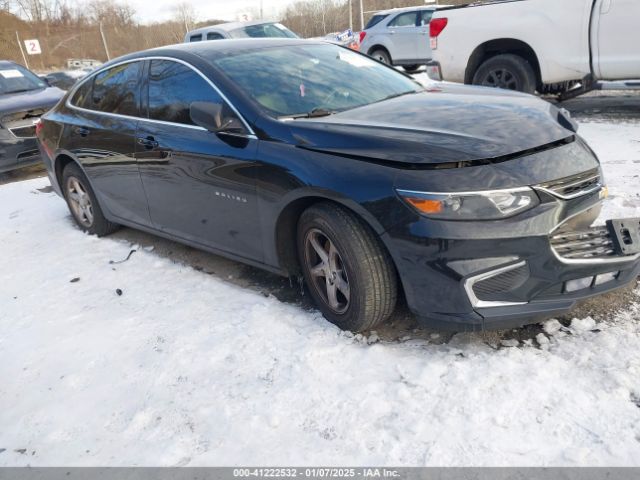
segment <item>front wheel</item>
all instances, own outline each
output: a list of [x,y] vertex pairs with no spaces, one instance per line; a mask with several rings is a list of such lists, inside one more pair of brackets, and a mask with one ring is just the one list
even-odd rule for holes
[[532,66],[528,61],[518,55],[510,54],[502,54],[493,57],[482,63],[476,72],[473,78],[472,83],[476,85],[513,90],[531,94],[535,93],[536,87],[536,76]]
[[369,227],[353,214],[339,206],[329,203],[320,203],[309,208],[302,215],[298,224],[298,251],[305,281],[312,297],[324,316],[342,329],[357,332],[370,330],[388,319],[395,307],[397,295],[397,282],[395,269],[389,255]]

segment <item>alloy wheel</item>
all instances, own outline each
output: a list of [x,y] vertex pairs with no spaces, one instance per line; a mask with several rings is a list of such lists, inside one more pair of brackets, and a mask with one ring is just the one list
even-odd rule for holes
[[350,288],[349,281],[342,258],[334,243],[319,229],[312,229],[305,236],[305,261],[313,286],[320,295],[328,307],[336,314],[343,314],[349,308],[350,300]]
[[75,177],[72,176],[67,179],[66,192],[72,212],[79,223],[88,228],[93,224],[94,219],[93,208],[89,194],[85,186]]
[[503,69],[497,69],[489,72],[481,84],[484,86],[513,90],[518,90],[518,79],[509,70]]

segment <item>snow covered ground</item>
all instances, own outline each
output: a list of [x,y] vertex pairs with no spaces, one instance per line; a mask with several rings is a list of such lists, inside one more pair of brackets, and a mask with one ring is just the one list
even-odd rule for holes
[[[551,320],[537,339],[511,347],[492,348],[479,335],[457,335],[444,346],[414,339],[386,343],[341,332],[317,314],[233,285],[139,248],[125,263],[111,263],[126,258],[133,246],[125,241],[87,236],[74,227],[63,201],[46,191],[45,178],[0,186],[0,465],[309,465],[577,465],[640,466],[640,288],[634,304],[612,305],[610,318],[597,324],[590,318],[575,319],[569,328]],[[581,132],[601,156],[612,195],[603,214],[610,217],[640,216],[640,124],[583,124]]]

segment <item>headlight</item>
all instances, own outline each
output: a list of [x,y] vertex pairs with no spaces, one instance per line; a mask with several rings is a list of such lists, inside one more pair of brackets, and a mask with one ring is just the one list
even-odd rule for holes
[[433,218],[451,220],[493,220],[507,218],[535,207],[540,203],[538,196],[531,188],[523,188],[474,192],[450,193],[438,193],[397,190],[398,194],[410,205],[421,213]]

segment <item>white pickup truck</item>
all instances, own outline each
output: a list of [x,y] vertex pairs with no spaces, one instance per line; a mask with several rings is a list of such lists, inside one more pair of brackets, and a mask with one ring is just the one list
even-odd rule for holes
[[556,94],[567,97],[589,91],[599,80],[620,80],[640,78],[640,0],[502,0],[490,2],[477,2],[469,5],[440,9],[434,15],[430,24],[430,37],[433,59],[428,68],[429,75],[433,78],[456,82],[505,88],[531,93]]

